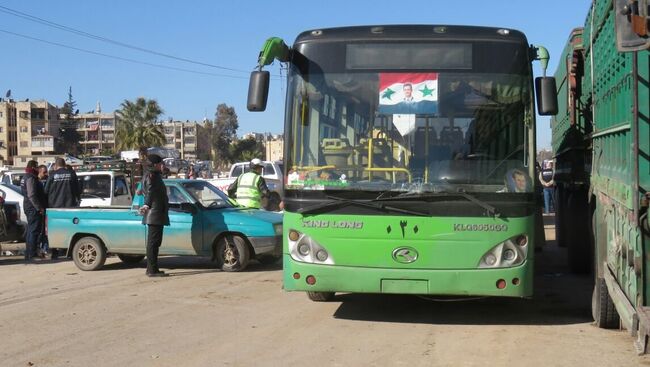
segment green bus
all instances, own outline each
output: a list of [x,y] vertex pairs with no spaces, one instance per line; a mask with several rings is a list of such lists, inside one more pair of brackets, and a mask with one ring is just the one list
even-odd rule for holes
[[534,83],[538,88],[537,98],[539,114],[554,114],[557,109],[554,78],[542,77],[533,81],[531,61],[541,59],[544,70],[549,57],[544,47],[530,47],[523,33],[509,29],[461,26],[393,25],[319,29],[302,32],[290,48],[279,38],[268,39],[259,56],[259,69],[251,74],[247,108],[252,111],[265,110],[270,76],[262,67],[278,60],[288,64],[285,129],[285,198],[283,264],[283,288],[288,291],[306,291],[313,301],[328,301],[338,292],[528,297],[532,295],[536,220],[540,214],[536,193]]

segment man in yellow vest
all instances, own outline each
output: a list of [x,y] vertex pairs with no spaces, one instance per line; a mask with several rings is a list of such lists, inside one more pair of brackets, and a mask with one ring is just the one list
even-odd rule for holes
[[239,176],[228,188],[228,194],[231,198],[235,198],[239,204],[245,207],[259,209],[261,206],[261,199],[265,197],[269,198],[270,192],[263,177],[261,175],[263,166],[261,159],[255,158],[250,161],[250,171]]

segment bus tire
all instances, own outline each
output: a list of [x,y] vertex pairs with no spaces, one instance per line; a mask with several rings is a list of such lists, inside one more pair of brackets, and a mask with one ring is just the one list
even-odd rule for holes
[[227,234],[220,238],[216,244],[214,257],[221,270],[228,272],[235,272],[244,270],[248,265],[250,257],[250,251],[246,242],[242,237],[230,234]]
[[307,292],[308,297],[311,301],[320,302],[328,302],[333,300],[335,295],[335,292]]
[[592,298],[592,315],[597,327],[605,329],[611,329],[618,328],[620,324],[619,316],[612,300],[609,294],[605,280],[602,278],[596,278]]
[[105,263],[107,256],[105,247],[99,239],[95,237],[83,237],[76,241],[74,246],[72,256],[75,264],[81,271],[92,271],[100,269]]
[[117,254],[118,258],[124,263],[129,264],[135,264],[139,263],[143,260],[145,256],[143,255],[135,255]]

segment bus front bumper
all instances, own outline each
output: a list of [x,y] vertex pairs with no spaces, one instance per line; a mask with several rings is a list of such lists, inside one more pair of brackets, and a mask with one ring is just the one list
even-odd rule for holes
[[[533,293],[533,273],[532,262],[528,261],[518,267],[494,269],[439,269],[435,270],[376,268],[323,265],[296,262],[287,254],[283,254],[283,282],[285,291],[377,293],[435,295],[476,296],[531,297]],[[315,283],[311,286],[307,281],[308,276],[315,277]],[[498,287],[505,282],[505,288]]]

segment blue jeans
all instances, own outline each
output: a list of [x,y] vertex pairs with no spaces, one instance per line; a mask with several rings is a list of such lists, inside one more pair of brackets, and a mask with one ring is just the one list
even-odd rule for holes
[[548,214],[555,211],[554,204],[554,190],[553,186],[548,188],[544,188],[543,190],[544,204],[544,213]]
[[41,237],[43,232],[43,225],[44,219],[42,215],[32,208],[33,209],[26,210],[26,214],[28,223],[27,225],[26,242],[26,246],[25,259],[28,260],[32,258],[37,256],[37,249],[40,248],[41,241]]

